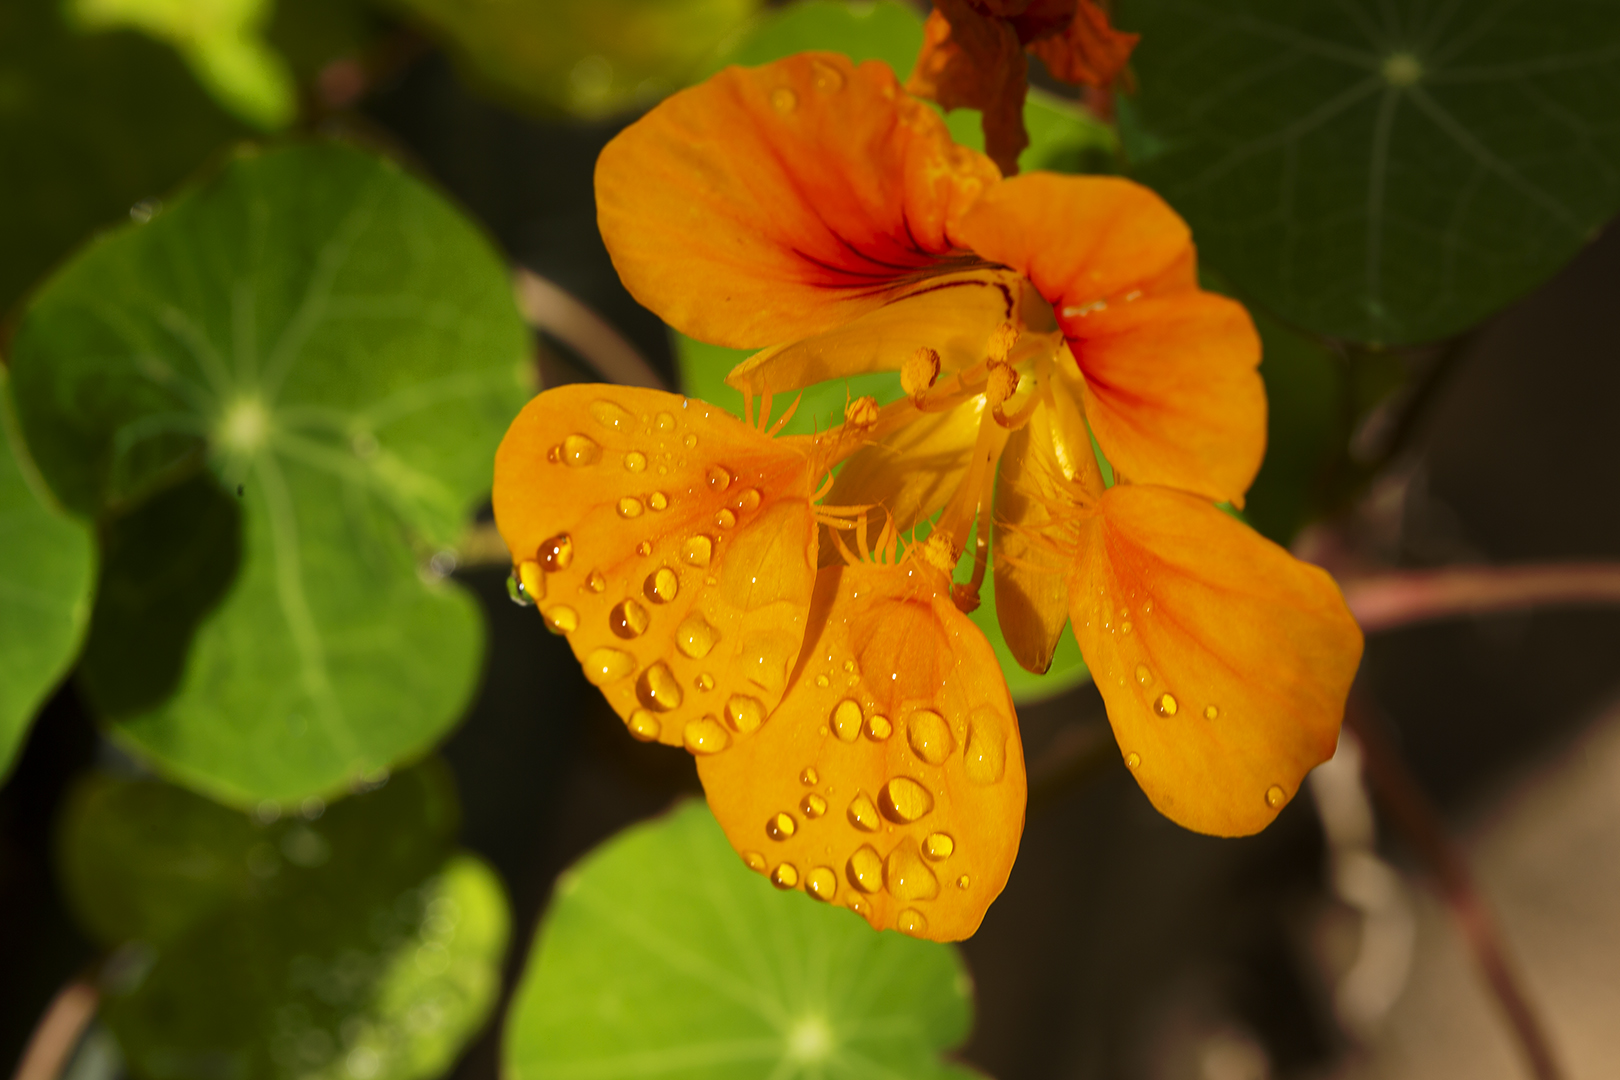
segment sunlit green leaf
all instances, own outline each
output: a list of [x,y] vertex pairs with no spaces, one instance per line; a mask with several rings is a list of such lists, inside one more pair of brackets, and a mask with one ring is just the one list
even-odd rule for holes
[[[115,735],[189,785],[238,804],[327,793],[427,748],[459,717],[479,674],[482,623],[471,598],[419,569],[432,548],[452,542],[490,483],[490,461],[501,434],[530,391],[529,345],[499,260],[481,235],[433,192],[389,163],[338,145],[312,145],[241,156],[144,225],[129,226],[82,253],[39,292],[14,338],[13,377],[21,425],[47,482],[70,508],[105,521],[108,552],[83,683]],[[165,490],[166,511],[140,505]],[[150,666],[168,648],[167,669]]]
[[512,1080],[606,1080],[654,1075],[679,1080],[903,1077],[907,1080],[972,1075],[941,1061],[938,1054],[964,1040],[971,1020],[971,987],[954,947],[872,931],[855,913],[824,905],[799,892],[783,894],[742,864],[704,804],[688,802],[661,820],[625,831],[561,878],[506,1022],[504,1074]]
[[1612,105],[1620,96],[1620,9],[1610,0],[1544,0],[1540,3],[1434,3],[1410,0],[1120,0],[1116,22],[1143,35],[1133,61],[1141,93],[1120,103],[1133,173],[1158,189],[1190,220],[1203,257],[1242,290],[1293,323],[1322,334],[1383,343],[1420,341],[1454,334],[1542,281],[1576,252],[1620,206],[1620,124]]
[[32,469],[13,418],[5,369],[0,366],[0,780],[7,774],[37,708],[71,664],[86,625],[94,573],[94,544],[88,528],[60,513]]
[[509,919],[500,884],[480,861],[454,853],[455,799],[446,771],[436,764],[395,775],[382,789],[325,808],[313,802],[285,818],[250,817],[160,782],[92,776],[74,791],[63,821],[59,861],[67,896],[88,930],[117,951],[103,978],[110,988],[101,1011],[134,1075],[158,1080],[259,1080],[295,1076],[408,1080],[439,1075],[481,1025],[496,1000]]
[[760,0],[387,0],[420,19],[459,54],[463,70],[495,94],[527,108],[597,118],[645,107],[697,78],[706,60],[760,7]]

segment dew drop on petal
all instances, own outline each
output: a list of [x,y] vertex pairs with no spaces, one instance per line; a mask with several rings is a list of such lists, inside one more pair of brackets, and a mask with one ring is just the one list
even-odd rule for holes
[[1141,759],[1139,754],[1133,751],[1127,754],[1125,760],[1127,767],[1133,770],[1137,769],[1141,763]]
[[638,555],[645,557],[651,554],[652,546],[649,541],[643,540],[637,544],[635,549]]
[[792,815],[785,812],[778,812],[768,819],[765,826],[765,833],[773,840],[782,841],[792,837],[797,829],[797,824]]
[[749,851],[742,854],[743,860],[749,869],[759,873],[765,873],[767,864],[763,855],[758,852]]
[[811,792],[804,797],[800,804],[801,811],[807,819],[814,819],[822,817],[825,813],[827,808],[826,800],[818,794]]
[[764,720],[764,706],[760,700],[751,696],[738,694],[730,697],[726,702],[725,711],[726,718],[731,727],[738,732],[745,734],[756,730]]
[[712,675],[706,672],[702,672],[694,680],[694,686],[699,690],[703,692],[707,692],[713,689],[715,685],[715,681]]
[[661,733],[661,721],[649,711],[642,709],[635,709],[627,721],[627,726],[632,736],[640,741],[649,742],[658,739]]
[[815,679],[815,685],[821,688],[825,688],[829,686],[830,682],[828,678],[825,674],[818,674]]
[[572,467],[587,467],[595,464],[601,459],[601,447],[593,440],[581,434],[573,434],[566,437],[562,443],[561,457],[563,462]]
[[676,648],[685,656],[694,659],[699,659],[705,656],[712,650],[719,639],[719,632],[699,614],[694,612],[678,625],[675,635]]
[[962,875],[956,882],[958,888],[962,890],[969,888],[970,883],[970,879],[968,875]]
[[601,399],[590,404],[589,410],[593,418],[604,427],[622,433],[628,433],[634,426],[634,415],[616,403],[609,400]]
[[689,565],[700,568],[709,567],[712,558],[713,546],[711,539],[707,536],[701,534],[690,537],[682,544],[682,560]]
[[954,851],[954,840],[948,833],[936,832],[928,836],[924,841],[922,847],[923,854],[929,859],[935,861],[941,861],[950,857]]
[[892,732],[892,725],[888,718],[879,714],[875,714],[867,720],[866,733],[869,739],[873,741],[882,741],[888,738]]
[[713,465],[705,473],[708,488],[715,493],[722,493],[729,487],[732,481],[732,476],[726,469],[718,465]]
[[538,560],[543,569],[548,572],[558,572],[566,569],[572,562],[574,555],[574,548],[570,534],[560,533],[542,542],[537,553]]
[[689,450],[695,448],[698,442],[697,435],[689,433],[684,437],[683,442],[684,447]]
[[737,519],[736,514],[728,508],[723,508],[716,514],[715,523],[717,527],[724,529],[733,527],[736,523]]
[[801,772],[800,781],[804,786],[815,786],[819,781],[819,776],[814,767],[808,767]]
[[1135,678],[1140,685],[1147,686],[1152,682],[1152,675],[1150,670],[1146,665],[1138,664],[1135,670]]
[[624,467],[629,473],[638,474],[644,472],[647,465],[647,457],[640,451],[633,450],[626,453],[623,460]]
[[516,567],[516,577],[522,587],[522,591],[531,602],[537,602],[546,596],[546,581],[542,566],[535,560],[525,560]]
[[577,612],[567,605],[558,604],[546,609],[541,614],[548,630],[554,634],[562,635],[571,633],[579,627],[579,618]]
[[829,867],[814,867],[807,875],[805,886],[806,892],[816,899],[826,902],[832,900],[835,896],[837,888],[837,877],[834,871]]
[[730,738],[723,726],[712,716],[706,716],[688,722],[683,729],[682,735],[684,744],[689,751],[695,754],[711,754],[720,752],[727,748]]
[[637,682],[636,690],[638,699],[643,705],[655,710],[667,712],[681,706],[683,694],[679,681],[665,662],[656,661],[644,670]]
[[854,742],[860,733],[863,719],[861,705],[852,699],[844,699],[834,709],[832,715],[833,728],[839,739],[845,742]]
[[1133,626],[1130,621],[1126,621],[1121,624],[1121,631],[1123,634],[1127,634],[1131,633]]
[[880,830],[882,823],[877,808],[869,796],[859,791],[847,808],[847,817],[851,824],[862,831],[871,833]]
[[770,879],[777,888],[785,890],[794,888],[798,884],[799,874],[795,866],[790,863],[781,863],[771,872]]
[[740,512],[749,512],[755,509],[760,505],[762,498],[760,491],[755,488],[748,488],[738,495],[734,503],[735,508]]
[[922,785],[910,777],[894,777],[886,783],[879,793],[879,806],[884,817],[899,824],[908,824],[922,818],[932,810],[934,803],[932,794]]
[[898,914],[895,927],[901,932],[910,936],[921,938],[926,935],[928,923],[926,918],[921,912],[914,908],[906,908]]
[[588,576],[585,584],[587,589],[592,593],[599,594],[605,591],[607,582],[605,576],[598,570],[592,570]]
[[679,581],[674,571],[667,567],[662,567],[645,578],[643,591],[647,599],[657,604],[665,604],[675,600],[679,591]]
[[796,108],[797,98],[793,91],[784,87],[773,91],[770,98],[773,107],[778,113],[785,114],[790,113]]
[[822,61],[817,61],[812,64],[812,70],[814,74],[814,84],[817,90],[829,93],[836,92],[842,89],[845,81],[841,71]]
[[648,496],[647,501],[647,506],[652,510],[656,512],[666,509],[668,505],[668,501],[667,497],[663,492],[655,491]]
[[937,766],[943,764],[954,749],[954,740],[944,718],[932,710],[919,710],[910,714],[906,721],[907,742],[915,754],[928,764]]
[[626,678],[634,672],[635,662],[633,655],[621,650],[608,647],[599,647],[587,655],[583,666],[587,679],[595,685],[602,686]]
[[529,596],[521,582],[518,572],[514,570],[507,579],[507,590],[509,598],[513,603],[521,607],[528,607],[533,605],[535,601]]
[[667,434],[671,432],[675,429],[676,423],[675,419],[669,412],[659,412],[655,419],[655,427],[658,432]]
[[908,840],[898,845],[889,855],[886,861],[884,877],[887,890],[898,900],[905,901],[931,899],[938,895],[938,878],[919,855],[915,843]]
[[1008,729],[1006,720],[995,707],[981,705],[973,710],[969,718],[967,738],[963,756],[964,770],[969,780],[982,785],[1000,781],[1005,772]]
[[642,605],[633,599],[626,599],[613,607],[609,614],[609,628],[619,638],[630,639],[638,636],[646,631],[650,621],[647,611]]
[[875,849],[869,844],[861,847],[852,854],[846,863],[846,876],[852,886],[864,893],[871,894],[880,891],[883,886],[883,863]]
[[617,501],[616,508],[618,514],[621,518],[630,519],[638,517],[643,513],[644,505],[638,498],[626,496],[621,498]]
[[1272,785],[1265,793],[1265,799],[1268,806],[1273,809],[1279,809],[1287,800],[1287,796],[1283,788],[1277,785]]
[[1216,720],[1220,714],[1217,706],[1210,704],[1204,710],[1204,715],[1207,720]]
[[1170,717],[1176,715],[1179,707],[1177,700],[1172,694],[1167,692],[1160,695],[1154,702],[1154,712],[1161,717]]

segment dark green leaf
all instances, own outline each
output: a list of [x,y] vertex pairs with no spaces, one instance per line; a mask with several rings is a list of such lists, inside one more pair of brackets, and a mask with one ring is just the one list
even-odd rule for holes
[[1620,207],[1620,126],[1612,105],[1620,96],[1620,9],[1609,0],[1437,4],[1408,0],[1121,0],[1117,23],[1144,36],[1133,60],[1141,94],[1120,104],[1134,174],[1162,192],[1191,223],[1203,257],[1244,292],[1296,325],[1327,335],[1380,343],[1424,341],[1454,334],[1548,278]]
[[[528,342],[499,260],[482,237],[435,194],[388,163],[345,147],[315,145],[240,156],[145,225],[131,226],[86,250],[47,285],[26,312],[14,342],[13,374],[20,418],[44,477],[70,507],[109,521],[106,580],[84,684],[118,736],[186,783],[237,804],[327,793],[428,747],[459,717],[478,676],[482,626],[471,598],[419,570],[423,555],[453,540],[488,487],[493,448],[529,392]],[[196,515],[177,522],[130,510],[182,480],[167,507]],[[146,672],[133,670],[166,650],[172,661]],[[238,542],[240,569],[227,575]],[[147,625],[151,640],[128,644]]]
[[433,765],[402,772],[379,790],[324,808],[314,801],[288,819],[268,821],[231,811],[175,787],[153,781],[91,777],[73,793],[63,823],[59,860],[68,897],[89,930],[108,945],[122,945],[103,977],[110,989],[102,1011],[135,1075],[165,1080],[268,1080],[293,1074],[368,1080],[413,1080],[442,1073],[494,1005],[509,922],[500,885],[479,861],[454,853],[455,799],[446,771]]
[[5,368],[0,367],[0,780],[7,774],[37,708],[71,664],[86,624],[94,573],[94,549],[89,529],[58,511],[26,456],[12,413]]
[[909,1080],[970,1075],[940,1060],[939,1053],[963,1041],[970,1025],[970,982],[953,947],[872,931],[855,913],[826,906],[801,893],[782,894],[741,863],[705,806],[690,802],[659,821],[627,830],[561,879],[506,1022],[505,1067],[510,1080],[602,1080],[657,1075],[677,1080],[903,1077]]

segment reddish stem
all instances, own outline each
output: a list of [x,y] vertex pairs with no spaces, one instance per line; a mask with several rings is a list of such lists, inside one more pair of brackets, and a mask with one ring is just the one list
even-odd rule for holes
[[1366,632],[1375,632],[1440,619],[1557,604],[1570,605],[1620,604],[1620,563],[1571,563],[1498,567],[1462,567],[1420,571],[1400,571],[1342,578],[1341,583],[1348,606]]
[[93,983],[84,978],[78,978],[65,985],[52,1000],[36,1026],[23,1053],[13,1080],[58,1080],[83,1033],[94,1017],[98,1002],[98,993]]

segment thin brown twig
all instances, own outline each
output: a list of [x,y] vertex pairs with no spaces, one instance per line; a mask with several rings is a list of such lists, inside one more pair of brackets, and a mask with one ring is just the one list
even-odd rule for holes
[[60,989],[42,1015],[32,1034],[14,1075],[14,1080],[56,1080],[60,1077],[83,1033],[95,1016],[99,996],[93,981],[79,976]]
[[520,311],[531,326],[551,335],[585,359],[605,380],[621,385],[668,389],[662,377],[616,329],[587,306],[551,281],[523,267],[517,267],[514,277],[514,291]]
[[1461,567],[1420,571],[1400,571],[1345,578],[1340,581],[1349,607],[1365,631],[1374,632],[1442,619],[1550,605],[1587,605],[1620,604],[1620,563],[1571,563],[1538,565]]
[[1436,812],[1391,741],[1383,725],[1360,695],[1353,692],[1346,710],[1345,723],[1361,741],[1366,777],[1393,824],[1399,829],[1434,876],[1440,892],[1480,972],[1506,1018],[1536,1080],[1560,1080],[1562,1075],[1549,1039],[1524,990],[1500,930],[1463,857],[1448,838]]

